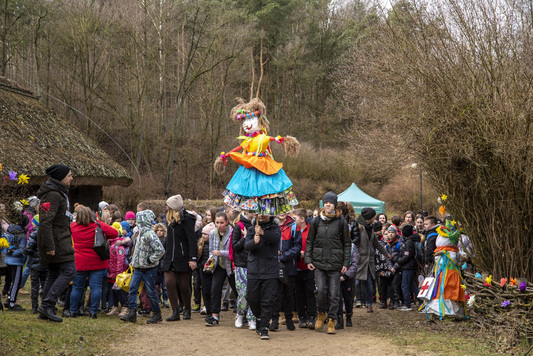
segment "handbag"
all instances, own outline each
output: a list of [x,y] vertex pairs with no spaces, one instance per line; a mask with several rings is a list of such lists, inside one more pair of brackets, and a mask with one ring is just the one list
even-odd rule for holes
[[[130,285],[132,278],[134,268],[130,265],[127,270],[123,272],[118,274],[115,281],[116,285],[125,291],[129,293]],[[144,285],[144,281],[143,283],[142,280],[139,286],[138,295],[141,292]]]
[[96,222],[97,226],[95,229],[95,235],[93,249],[98,256],[99,256],[102,261],[109,260],[110,256],[110,249],[109,244],[106,238],[105,237],[100,225],[99,222]]

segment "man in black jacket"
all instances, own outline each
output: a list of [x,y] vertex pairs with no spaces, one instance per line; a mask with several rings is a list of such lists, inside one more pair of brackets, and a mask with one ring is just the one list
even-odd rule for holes
[[323,198],[324,208],[319,211],[319,216],[314,218],[310,226],[304,258],[309,270],[315,270],[315,281],[318,289],[317,300],[317,308],[319,312],[315,325],[315,329],[320,330],[323,326],[326,319],[326,310],[328,321],[328,334],[334,334],[339,302],[340,280],[341,274],[345,274],[350,263],[351,257],[351,243],[348,231],[348,225],[336,208],[337,204],[337,195],[333,192],[327,192]]
[[274,217],[263,215],[257,215],[258,225],[254,218],[251,225],[248,229],[244,244],[244,248],[249,252],[247,264],[247,278],[248,282],[247,291],[247,300],[253,313],[257,319],[257,332],[260,333],[261,339],[269,340],[268,330],[274,309],[275,299],[279,292],[279,268],[278,255],[281,233],[279,226],[274,221]]
[[48,266],[48,275],[44,286],[42,303],[38,310],[40,319],[48,319],[55,322],[62,322],[62,319],[55,314],[55,305],[58,299],[76,274],[74,251],[70,229],[70,225],[72,217],[69,210],[68,189],[73,178],[69,167],[62,164],[56,164],[46,168],[46,173],[50,178],[38,189],[37,196],[41,200],[40,217],[40,226],[37,236],[37,240],[40,264]]
[[424,256],[425,266],[426,269],[429,269],[434,262],[434,251],[436,248],[436,240],[438,236],[436,229],[441,225],[439,225],[435,216],[429,216],[424,219],[424,230],[426,231],[425,250]]

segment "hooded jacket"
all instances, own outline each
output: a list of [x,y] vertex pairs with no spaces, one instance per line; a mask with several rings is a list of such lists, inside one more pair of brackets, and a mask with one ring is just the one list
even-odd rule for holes
[[418,270],[418,263],[416,260],[416,254],[415,243],[420,241],[420,235],[416,233],[406,238],[405,239],[404,248],[400,250],[400,256],[398,260],[398,264],[399,264],[402,270]]
[[297,269],[296,262],[302,248],[302,238],[297,226],[293,219],[289,216],[287,216],[286,220],[280,227],[282,236],[281,238],[279,259],[285,266],[288,276],[297,276]]
[[[336,271],[341,271],[342,266],[349,267],[351,259],[351,243],[349,233],[348,224],[341,222],[340,212],[336,209],[336,216],[328,220],[323,218],[324,208],[319,212],[319,216],[314,218],[309,231],[304,258],[306,264],[312,263],[317,268],[321,270]],[[318,219],[318,229],[314,229],[316,224],[315,219]],[[340,226],[344,226],[341,232]]]
[[255,219],[252,220],[252,224],[248,229],[244,244],[244,247],[249,253],[247,265],[247,279],[277,279],[279,276],[279,266],[278,253],[281,236],[281,232],[279,226],[274,221],[274,217],[271,217],[270,220],[264,223],[259,223],[264,233],[261,237],[259,243],[255,244],[254,240],[255,232]]
[[154,213],[150,210],[144,210],[136,214],[136,223],[139,228],[139,233],[136,239],[134,251],[132,257],[131,265],[135,268],[144,269],[148,269],[157,267],[160,259],[162,258],[165,252],[164,248],[155,232],[152,229],[152,223],[156,217]]
[[[68,187],[60,181],[50,178],[38,189],[37,196],[41,200],[40,217],[40,225],[37,236],[37,241],[40,261],[41,265],[52,263],[61,263],[75,260],[74,252],[70,229],[71,215],[68,209],[69,205],[68,200]],[[46,253],[51,251],[55,251],[54,256]]]
[[24,252],[26,245],[27,241],[25,232],[23,228],[15,224],[10,224],[6,234],[5,234],[8,240],[10,246],[9,247],[4,261],[6,265],[21,266],[25,265],[25,257]]
[[[235,267],[239,267],[246,268],[248,259],[249,251],[244,249],[244,244],[247,230],[251,225],[251,221],[241,214],[240,220],[234,227],[232,234],[231,240],[233,251],[233,255],[234,263]],[[244,229],[241,228],[244,227]]]
[[370,270],[373,279],[376,279],[375,256],[375,250],[377,249],[386,256],[389,254],[385,248],[380,244],[370,225],[360,216],[355,220],[359,225],[360,237],[354,242],[359,249],[360,259],[356,279],[363,280],[367,279],[368,270]]

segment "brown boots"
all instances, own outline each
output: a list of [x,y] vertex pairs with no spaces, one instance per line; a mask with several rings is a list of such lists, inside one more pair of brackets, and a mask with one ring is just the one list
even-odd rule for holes
[[333,319],[328,319],[327,334],[334,334],[336,333],[335,328],[335,320]]

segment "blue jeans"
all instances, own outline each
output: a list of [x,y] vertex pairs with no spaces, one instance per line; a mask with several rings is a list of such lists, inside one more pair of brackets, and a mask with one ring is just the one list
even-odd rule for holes
[[404,301],[405,306],[410,307],[412,299],[411,294],[418,295],[418,288],[415,280],[416,274],[416,270],[402,270],[402,290]]
[[373,303],[373,282],[372,275],[369,268],[368,268],[367,273],[367,277],[366,281],[362,280],[363,286],[362,284],[361,288],[365,288],[366,293],[365,300],[367,307],[371,307]]
[[160,308],[155,287],[155,282],[157,274],[157,267],[152,268],[143,270],[139,269],[134,270],[130,284],[128,303],[128,308],[131,310],[136,310],[137,306],[137,297],[139,286],[142,280],[144,283],[144,287],[147,293],[150,300],[152,312],[160,312]]
[[29,276],[30,276],[31,272],[30,268],[27,263],[23,271],[22,276],[20,287],[20,289],[24,288],[25,285]]
[[89,280],[90,296],[91,299],[90,314],[97,314],[100,302],[102,290],[102,284],[103,278],[106,273],[106,269],[100,269],[102,270],[82,271],[78,271],[74,277],[70,299],[70,313],[77,313],[79,308],[79,304],[87,279]]

